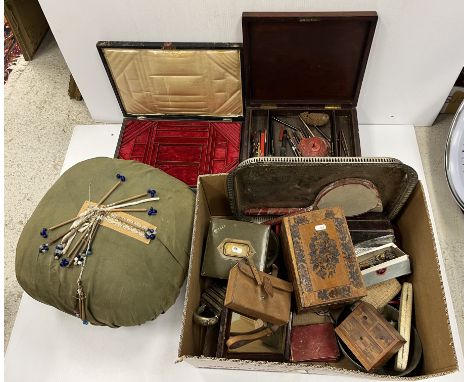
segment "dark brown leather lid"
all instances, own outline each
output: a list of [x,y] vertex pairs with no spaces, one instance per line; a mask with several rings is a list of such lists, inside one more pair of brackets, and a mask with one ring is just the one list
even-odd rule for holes
[[249,106],[270,105],[332,105],[356,106],[377,20],[377,12],[332,12],[330,13],[244,13],[242,21],[244,48],[244,75],[246,79],[246,97]]
[[111,84],[124,116],[166,119],[206,119],[210,120],[243,119],[243,102],[241,68],[241,44],[221,43],[182,43],[99,41],[97,47]]

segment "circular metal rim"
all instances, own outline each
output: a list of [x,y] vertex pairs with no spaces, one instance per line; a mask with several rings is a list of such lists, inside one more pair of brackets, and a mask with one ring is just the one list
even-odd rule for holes
[[207,317],[201,316],[201,315],[207,307],[206,305],[202,304],[197,309],[193,314],[193,318],[194,322],[202,326],[212,326],[216,324],[219,320],[219,315],[215,315],[211,317]]
[[445,149],[445,173],[447,182],[450,190],[456,202],[460,208],[464,211],[464,203],[456,191],[454,186],[449,176],[448,170],[449,162],[448,164],[449,158],[449,147],[454,129],[458,120],[459,116],[461,112],[464,108],[464,101],[462,101],[453,119],[447,139]]

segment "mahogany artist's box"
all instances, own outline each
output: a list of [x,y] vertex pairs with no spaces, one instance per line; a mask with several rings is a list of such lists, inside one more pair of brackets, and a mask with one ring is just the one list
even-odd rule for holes
[[280,362],[263,359],[261,361],[218,357],[214,354],[203,355],[203,328],[193,323],[193,314],[199,305],[201,292],[206,288],[208,280],[200,275],[204,246],[211,216],[231,217],[242,220],[259,222],[259,218],[242,214],[246,209],[265,205],[275,207],[288,204],[307,206],[323,186],[343,177],[365,177],[373,182],[381,194],[384,213],[400,231],[400,248],[410,256],[413,272],[406,279],[414,284],[414,323],[422,343],[423,355],[418,368],[409,377],[392,377],[392,379],[413,379],[428,378],[457,371],[459,367],[454,349],[439,261],[424,192],[414,170],[398,161],[388,158],[253,158],[243,162],[231,174],[204,175],[199,177],[190,263],[186,290],[183,321],[179,347],[179,359],[197,367],[288,372],[347,375],[352,380],[374,379],[378,378],[386,380],[388,376],[362,372],[347,358],[343,356],[335,363],[299,362]]
[[135,160],[154,166],[183,181],[192,187],[196,186],[198,175],[227,172],[234,168],[239,162],[244,109],[241,70],[241,44],[203,43],[154,43],[101,41],[96,44],[124,117],[120,136],[115,156],[121,159]]
[[[377,21],[376,12],[312,13],[246,13],[242,16],[246,113],[243,141],[245,160],[247,152],[253,157],[250,137],[259,131],[267,129],[269,124],[278,125],[272,116],[297,127],[302,125],[298,115],[304,112],[325,113],[329,118],[327,123],[319,127],[329,140],[331,147],[331,156],[361,156],[356,108]],[[317,136],[321,135],[312,128]]]

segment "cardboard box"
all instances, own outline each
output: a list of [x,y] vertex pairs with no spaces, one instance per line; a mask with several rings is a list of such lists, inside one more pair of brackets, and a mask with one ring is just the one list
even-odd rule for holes
[[[419,181],[401,211],[394,221],[401,233],[402,250],[410,256],[414,272],[407,279],[413,283],[414,291],[414,312],[415,324],[423,346],[423,358],[416,377],[392,377],[392,379],[416,379],[433,377],[437,375],[452,373],[458,370],[458,364],[452,339],[452,334],[449,322],[436,247],[428,210],[422,185]],[[201,328],[193,324],[192,316],[199,303],[203,280],[200,275],[204,241],[211,216],[231,216],[231,211],[227,194],[226,174],[199,176],[191,254],[185,301],[183,323],[179,347],[179,358],[197,367],[290,372],[302,372],[324,374],[346,374],[361,378],[379,378],[386,379],[390,377],[358,372],[347,358],[341,358],[339,362],[331,364],[319,363],[264,362],[244,360],[203,357],[197,346],[200,342]]]

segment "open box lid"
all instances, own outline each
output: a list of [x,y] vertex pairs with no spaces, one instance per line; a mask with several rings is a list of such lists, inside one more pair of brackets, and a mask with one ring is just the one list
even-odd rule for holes
[[244,50],[244,73],[246,81],[246,93],[247,105],[268,107],[281,106],[301,106],[310,105],[328,107],[356,107],[377,21],[377,12],[283,13],[248,13],[243,13],[242,21]]
[[243,107],[241,69],[241,45],[220,43],[157,43],[101,41],[96,44],[124,117],[142,117],[187,118],[234,119],[243,116]]
[[259,218],[245,215],[244,211],[251,208],[303,208],[311,206],[319,192],[326,186],[338,180],[345,178],[361,178],[371,181],[376,187],[382,200],[383,212],[387,218],[392,219],[396,217],[406,202],[418,181],[418,175],[414,169],[394,158],[336,157],[258,157],[243,161],[228,175],[227,184],[227,189],[233,215],[239,220],[250,221],[270,220],[271,216]]

